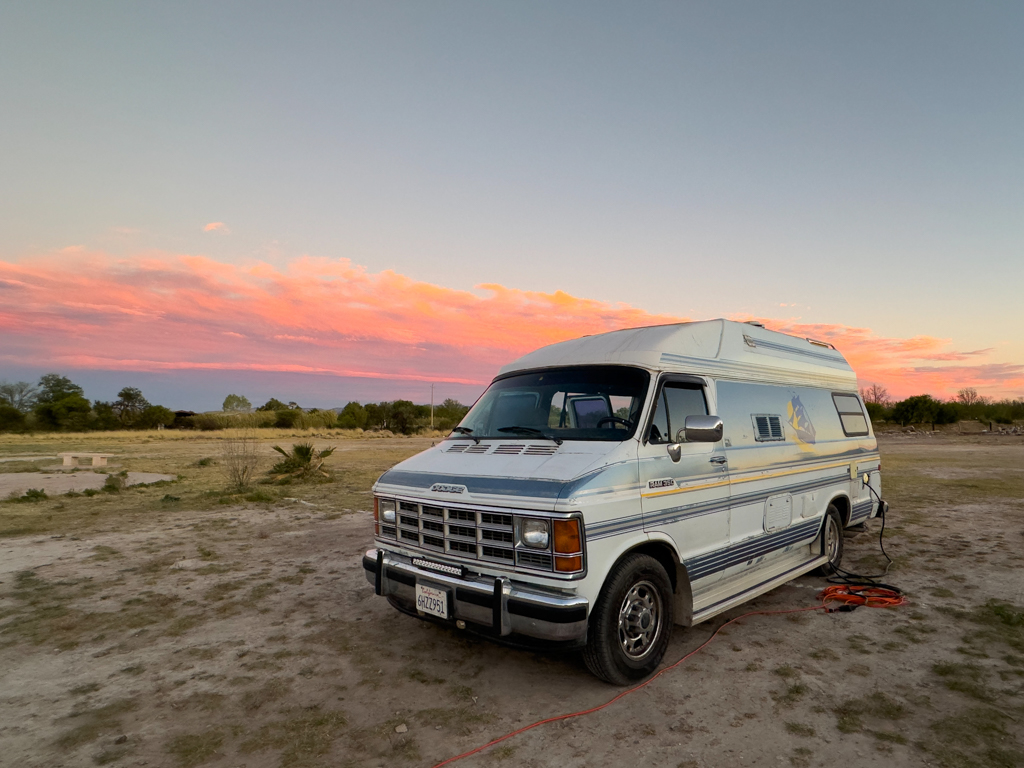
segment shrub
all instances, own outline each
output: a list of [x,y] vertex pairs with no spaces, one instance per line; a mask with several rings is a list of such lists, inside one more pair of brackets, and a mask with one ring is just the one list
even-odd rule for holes
[[0,431],[7,432],[21,431],[25,426],[25,416],[16,408],[7,404],[0,404]]
[[246,430],[241,437],[225,441],[223,448],[223,467],[231,486],[240,490],[248,487],[251,483],[259,468],[260,458],[258,451],[258,442],[252,430]]
[[290,452],[276,445],[272,448],[285,458],[272,468],[271,473],[281,478],[286,477],[307,478],[317,476],[328,477],[327,473],[322,469],[325,459],[335,451],[334,447],[317,450],[312,443],[294,444]]

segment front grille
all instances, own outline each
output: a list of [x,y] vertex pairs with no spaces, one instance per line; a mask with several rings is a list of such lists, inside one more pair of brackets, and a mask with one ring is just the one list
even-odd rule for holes
[[517,554],[517,564],[521,566],[540,568],[550,570],[552,565],[552,556],[549,554],[526,551],[519,551]]
[[448,508],[405,501],[400,501],[398,507],[398,527],[382,526],[382,535],[396,538],[403,543],[437,552],[445,552],[463,558],[511,563],[515,562],[513,516],[509,514],[460,508]]
[[407,546],[460,559],[488,562],[518,569],[552,572],[554,563],[552,551],[526,549],[515,544],[514,516],[510,512],[467,508],[463,507],[452,508],[406,501],[398,501],[396,525],[380,524],[380,535]]

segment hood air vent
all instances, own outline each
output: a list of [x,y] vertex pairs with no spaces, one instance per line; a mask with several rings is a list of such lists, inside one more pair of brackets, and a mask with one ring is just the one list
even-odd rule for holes
[[[509,456],[514,455],[537,456],[550,456],[557,452],[558,446],[554,444],[549,445],[541,444],[534,445],[514,444],[503,444],[497,446],[490,454]],[[491,452],[491,444],[456,443],[445,450],[446,453],[457,453],[481,455]]]
[[522,444],[508,444],[504,445],[499,445],[494,452],[495,455],[517,455],[521,453],[526,446]]

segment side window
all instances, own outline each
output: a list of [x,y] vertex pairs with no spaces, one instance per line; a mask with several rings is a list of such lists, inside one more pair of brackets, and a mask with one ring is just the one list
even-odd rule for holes
[[833,400],[840,418],[845,436],[866,436],[869,432],[866,418],[859,400],[856,395],[840,394],[833,394]]
[[702,388],[697,385],[668,382],[664,385],[657,401],[657,409],[650,429],[649,442],[663,444],[674,442],[676,433],[684,427],[686,417],[690,415],[708,415],[706,402]]

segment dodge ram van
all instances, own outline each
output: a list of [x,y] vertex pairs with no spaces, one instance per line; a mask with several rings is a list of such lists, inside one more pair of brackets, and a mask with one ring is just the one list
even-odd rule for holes
[[756,324],[716,320],[617,331],[549,345],[506,365],[447,439],[385,472],[374,486],[375,547],[362,557],[366,575],[376,592],[403,613],[516,643],[581,648],[588,668],[600,678],[620,686],[650,675],[660,663],[674,625],[690,627],[812,570],[826,571],[842,561],[843,529],[878,514],[870,492],[881,495],[879,454],[851,367],[831,344],[770,331]]

